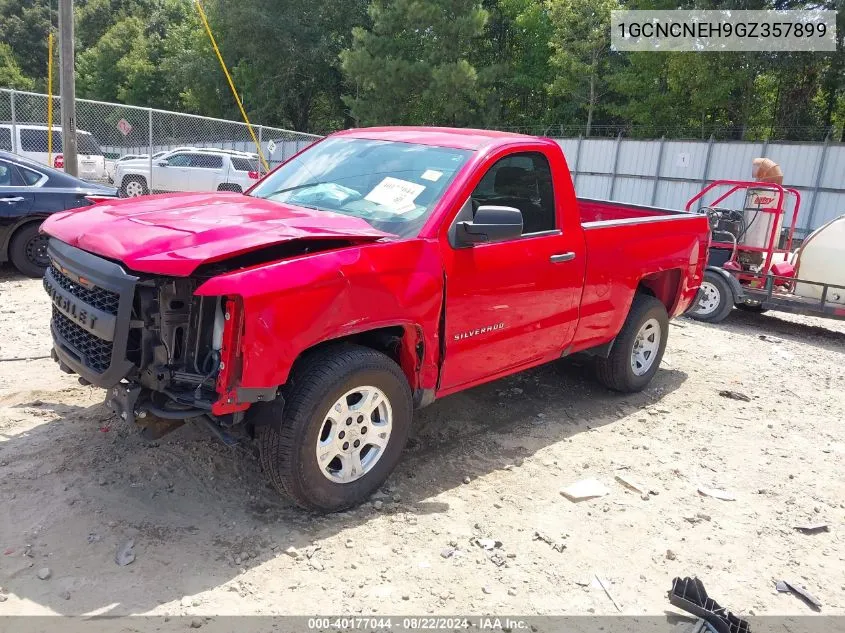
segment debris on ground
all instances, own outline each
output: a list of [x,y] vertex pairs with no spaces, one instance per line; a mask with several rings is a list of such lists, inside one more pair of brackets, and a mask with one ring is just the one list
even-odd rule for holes
[[37,577],[42,580],[46,580],[50,579],[52,575],[52,571],[49,567],[45,567],[40,569],[37,573]]
[[766,334],[761,334],[757,337],[761,340],[777,344],[783,343],[786,341],[779,337],[774,336]]
[[667,549],[665,557],[668,560],[672,561],[676,560],[677,556],[675,552],[671,549]]
[[720,390],[719,393],[720,396],[739,401],[747,402],[751,402],[751,398],[745,394],[740,392],[729,390]]
[[134,539],[129,538],[118,545],[116,550],[114,559],[116,564],[120,566],[125,566],[131,564],[135,559],[134,545],[135,545]]
[[469,542],[478,546],[484,550],[486,555],[490,561],[498,567],[505,565],[506,561],[499,551],[502,546],[502,542],[493,539],[472,537]]
[[534,540],[538,540],[546,543],[551,546],[553,550],[557,551],[562,553],[566,548],[566,544],[558,542],[546,534],[539,531],[534,531]]
[[694,515],[687,515],[683,517],[686,521],[692,524],[696,524],[705,521],[711,521],[711,516],[707,514],[699,512]]
[[795,582],[793,581],[780,580],[776,584],[776,591],[784,593],[792,593],[800,598],[805,602],[813,609],[817,611],[821,611],[822,603],[808,591]]
[[595,579],[613,604],[617,611],[621,612],[622,610],[620,606],[609,591],[608,586],[608,582],[602,579],[598,574],[594,574]]
[[701,581],[695,577],[689,577],[683,578],[675,577],[668,595],[669,603],[704,620],[718,633],[750,633],[751,629],[748,622],[739,618],[720,605],[708,595]]
[[699,494],[725,501],[735,501],[736,497],[734,494],[724,490],[700,486],[698,488]]
[[800,525],[794,526],[794,529],[804,534],[811,535],[829,531],[829,526],[823,523],[814,524]]
[[644,486],[630,478],[620,474],[615,475],[615,480],[622,484],[625,487],[635,492],[641,496],[648,496],[648,490]]
[[71,596],[70,592],[66,590],[59,592],[58,596],[62,599],[68,601],[66,600],[70,600]]
[[608,494],[609,490],[600,482],[594,479],[585,479],[574,483],[560,490],[560,494],[573,502],[577,502],[604,496]]

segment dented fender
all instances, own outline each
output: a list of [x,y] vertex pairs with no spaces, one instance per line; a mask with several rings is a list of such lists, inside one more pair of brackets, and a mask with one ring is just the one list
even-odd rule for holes
[[265,388],[284,384],[296,359],[306,350],[321,343],[389,326],[400,326],[404,331],[400,353],[400,363],[412,389],[433,389],[437,382],[439,354],[439,322],[442,308],[443,276],[438,244],[435,240],[414,239],[401,241],[382,241],[300,256],[248,269],[221,274],[203,283],[195,292],[202,296],[240,296],[243,308],[243,330],[240,342],[242,363],[239,385],[246,389]]

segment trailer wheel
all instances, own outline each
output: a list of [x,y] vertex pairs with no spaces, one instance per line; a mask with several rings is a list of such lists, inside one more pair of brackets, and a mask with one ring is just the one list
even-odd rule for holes
[[[412,394],[403,372],[393,360],[380,352],[360,346],[340,345],[326,348],[304,358],[290,381],[281,423],[257,426],[261,464],[272,485],[304,508],[320,512],[336,512],[361,503],[383,484],[398,463],[409,434],[412,415]],[[263,412],[272,416],[279,411],[271,402]]]
[[647,386],[657,372],[665,350],[668,333],[668,314],[662,302],[650,295],[636,294],[629,314],[619,334],[615,339],[608,358],[596,358],[596,374],[599,381],[610,389],[627,393],[640,391]]
[[691,318],[705,322],[718,323],[724,320],[730,313],[734,305],[734,295],[729,283],[718,273],[711,271],[706,271],[701,286],[698,303],[690,309],[687,313]]

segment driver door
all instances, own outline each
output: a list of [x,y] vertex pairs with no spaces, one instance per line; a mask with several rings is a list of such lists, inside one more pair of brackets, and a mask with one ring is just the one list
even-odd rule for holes
[[509,154],[491,165],[455,221],[459,221],[483,204],[514,207],[522,211],[524,231],[520,237],[506,241],[465,246],[451,244],[444,254],[446,282],[445,311],[445,355],[438,395],[443,395],[475,383],[558,357],[572,340],[577,319],[585,267],[584,246],[580,232],[563,230],[560,196],[556,197],[549,160],[542,151]]

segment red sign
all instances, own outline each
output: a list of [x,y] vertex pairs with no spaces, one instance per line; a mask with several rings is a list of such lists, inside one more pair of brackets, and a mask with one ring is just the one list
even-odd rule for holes
[[118,129],[124,136],[128,136],[131,132],[133,128],[125,119],[121,119],[117,124]]

